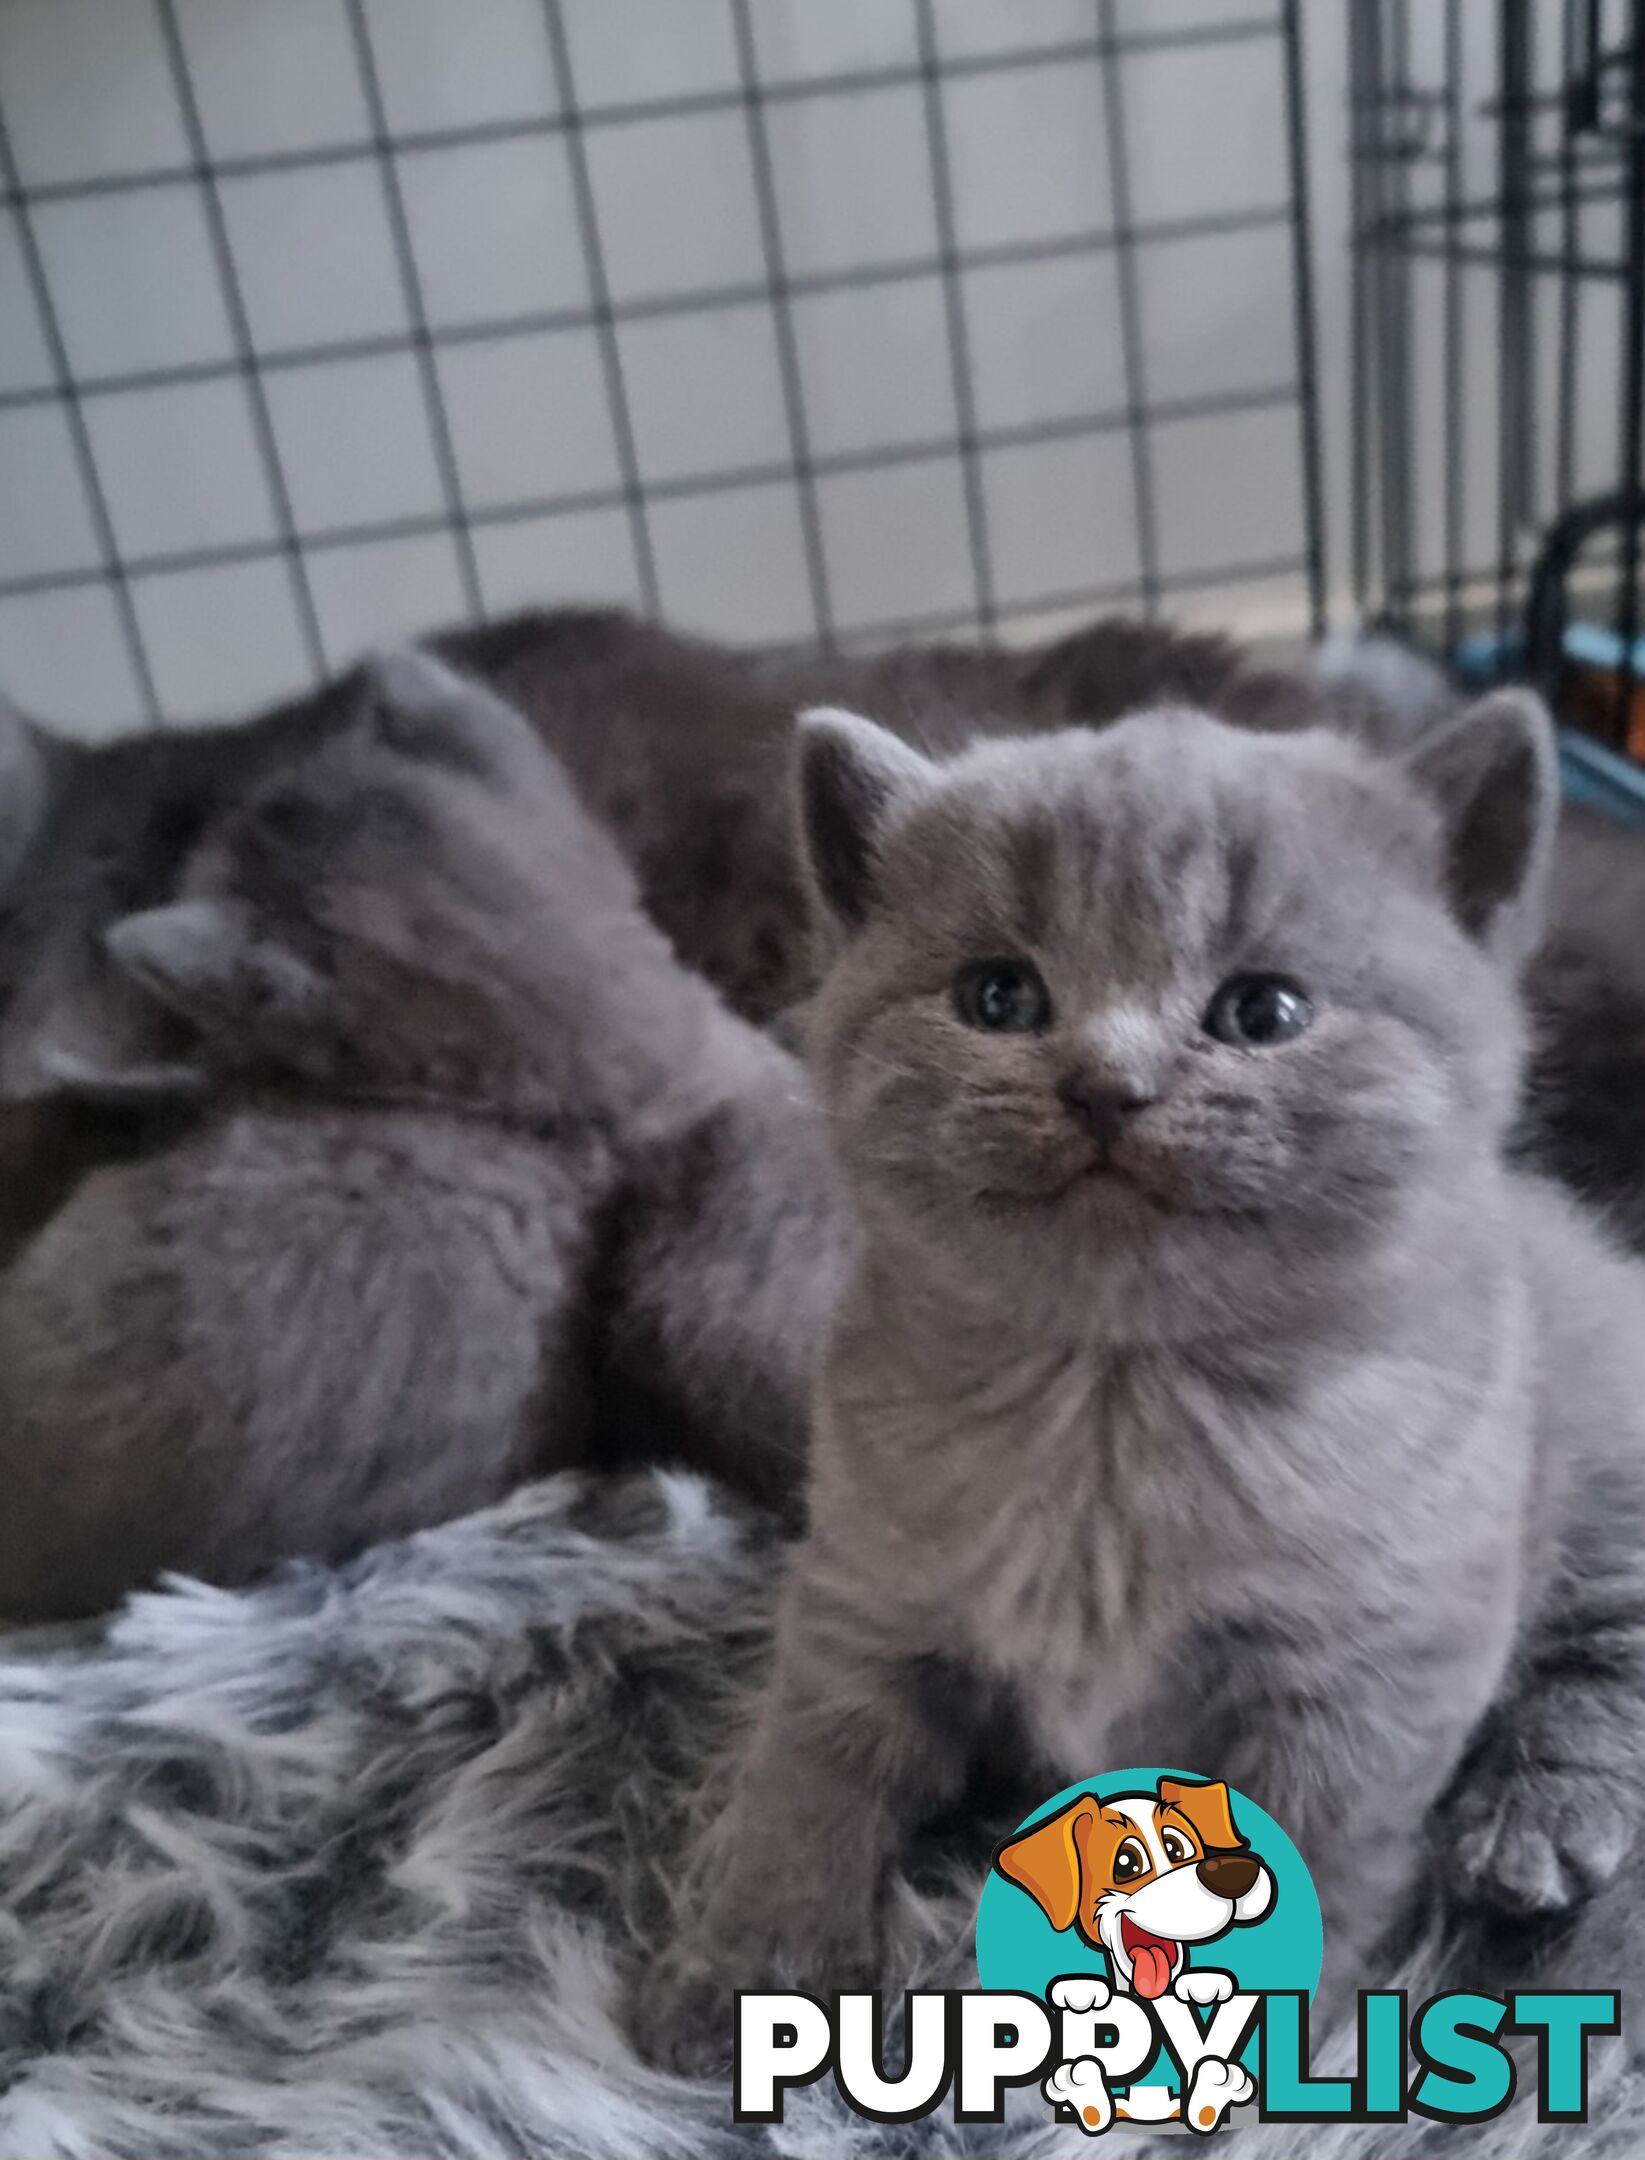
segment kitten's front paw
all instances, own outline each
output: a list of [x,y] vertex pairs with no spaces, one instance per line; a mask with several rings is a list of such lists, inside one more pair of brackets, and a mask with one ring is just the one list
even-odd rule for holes
[[1584,1901],[1612,1879],[1630,1849],[1635,1831],[1634,1809],[1612,1794],[1594,1774],[1557,1769],[1532,1771],[1521,1767],[1500,1781],[1488,1774],[1461,1796],[1453,1813],[1453,1848],[1458,1886],[1464,1900],[1523,1915],[1563,1911]]

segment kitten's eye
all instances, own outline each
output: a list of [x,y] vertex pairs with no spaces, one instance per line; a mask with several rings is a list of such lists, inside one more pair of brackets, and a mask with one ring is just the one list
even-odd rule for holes
[[974,1027],[996,1032],[1039,1032],[1049,1026],[1053,1012],[1050,994],[1039,972],[1027,961],[1002,959],[974,963],[959,971],[954,984],[954,999],[960,1017]]
[[1248,974],[1231,978],[1215,992],[1202,1023],[1209,1034],[1226,1044],[1245,1047],[1271,1047],[1293,1039],[1310,1025],[1315,1014],[1312,1003],[1302,988],[1283,976]]
[[1136,1879],[1149,1871],[1150,1864],[1144,1849],[1134,1839],[1126,1839],[1118,1848],[1115,1854],[1112,1872],[1116,1884],[1122,1884]]
[[1161,1845],[1167,1859],[1175,1866],[1183,1864],[1193,1857],[1193,1848],[1185,1837],[1173,1829],[1167,1829],[1161,1832]]

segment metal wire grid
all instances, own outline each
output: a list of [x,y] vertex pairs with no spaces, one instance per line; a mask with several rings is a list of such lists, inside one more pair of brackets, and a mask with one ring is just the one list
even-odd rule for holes
[[[1261,17],[1122,31],[1113,0],[1096,0],[1090,35],[969,57],[942,54],[932,0],[915,0],[916,61],[788,82],[761,76],[750,0],[730,0],[739,78],[734,87],[616,104],[580,100],[563,0],[543,0],[558,109],[534,119],[393,132],[365,0],[343,0],[370,129],[367,141],[237,156],[212,155],[176,0],[146,0],[154,8],[188,146],[187,163],[110,176],[29,184],[18,164],[0,81],[0,206],[12,210],[50,364],[49,384],[0,392],[0,414],[49,401],[64,412],[95,540],[95,562],[0,579],[0,601],[102,584],[112,595],[147,719],[166,717],[132,588],[146,578],[240,562],[279,560],[289,581],[308,665],[317,679],[344,656],[327,650],[309,568],[324,551],[443,532],[454,540],[466,612],[485,613],[474,535],[481,527],[616,508],[627,517],[644,607],[661,608],[651,508],[671,499],[791,482],[797,491],[814,633],[823,646],[950,630],[996,631],[1009,620],[1082,604],[1135,603],[1152,613],[1176,593],[1295,576],[1316,629],[1325,615],[1325,565],[1300,0]],[[75,369],[37,224],[43,206],[179,184],[198,187],[233,343],[230,358],[91,375]],[[540,135],[564,138],[589,301],[480,322],[431,326],[401,179],[403,156]],[[279,347],[258,344],[221,195],[224,182],[259,174],[342,167],[370,159],[379,174],[409,331]],[[743,114],[753,167],[761,259],[749,279],[682,293],[615,299],[587,146],[596,131],[724,111]],[[956,230],[946,95],[956,79],[1052,63],[1101,69],[1112,219],[1071,236],[964,247]],[[1248,42],[1271,43],[1283,78],[1288,199],[1268,207],[1146,222],[1132,213],[1122,64],[1131,54]],[[789,100],[840,99],[914,83],[922,96],[937,254],[796,275],[787,267],[767,116]],[[478,506],[466,501],[435,356],[445,348],[581,326],[595,333],[617,454],[619,486]],[[244,384],[274,518],[272,539],[166,552],[123,552],[86,410],[98,398],[236,378]],[[784,463],[657,477],[643,470],[617,330],[628,322],[739,306],[767,305],[776,334],[789,453]],[[973,270],[1109,251],[1116,261],[1126,389],[1123,407],[987,429],[978,422],[964,276]],[[438,513],[305,529],[297,516],[267,393],[271,377],[409,350],[414,357],[439,477]],[[821,455],[814,450],[793,311],[795,298],[931,276],[941,277],[956,431],[949,436]],[[1178,399],[1153,398],[1135,282],[1139,253],[1168,241],[1276,230],[1289,234],[1293,285],[1295,375],[1269,387]],[[1138,577],[1001,600],[997,591],[981,462],[986,451],[1120,432],[1129,444]],[[1157,430],[1174,422],[1287,407],[1296,415],[1302,484],[1300,554],[1174,573],[1160,568],[1152,448]],[[973,588],[948,607],[912,618],[842,625],[831,587],[817,498],[820,478],[950,454],[959,459]]]
[[[1611,626],[1619,659],[1615,703],[1619,736],[1632,694],[1645,476],[1645,7],[1640,0],[1562,0],[1558,11],[1498,0],[1489,51],[1469,42],[1463,0],[1414,14],[1409,0],[1349,0],[1354,233],[1352,575],[1359,608],[1429,637],[1452,656],[1471,638],[1494,641],[1500,666],[1558,686],[1573,572],[1585,572],[1581,612]],[[1425,518],[1418,497],[1423,471],[1440,474],[1441,515]],[[1493,455],[1482,459],[1473,431],[1482,401],[1493,414]],[[1439,369],[1422,367],[1437,336]]]

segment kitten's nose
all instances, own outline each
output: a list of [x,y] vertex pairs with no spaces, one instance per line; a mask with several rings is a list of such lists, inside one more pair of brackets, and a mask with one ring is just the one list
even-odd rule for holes
[[1154,1099],[1139,1087],[1122,1081],[1100,1078],[1090,1074],[1073,1074],[1064,1079],[1059,1090],[1060,1099],[1070,1114],[1101,1142],[1111,1144],[1118,1136],[1127,1117],[1148,1105]]

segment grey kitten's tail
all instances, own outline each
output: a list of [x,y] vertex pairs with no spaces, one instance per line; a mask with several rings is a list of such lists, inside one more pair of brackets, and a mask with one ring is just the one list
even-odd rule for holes
[[1457,711],[1461,702],[1454,686],[1437,665],[1391,634],[1350,627],[1329,634],[1311,653],[1311,670],[1330,695],[1344,722],[1376,749],[1397,750],[1411,744]]

